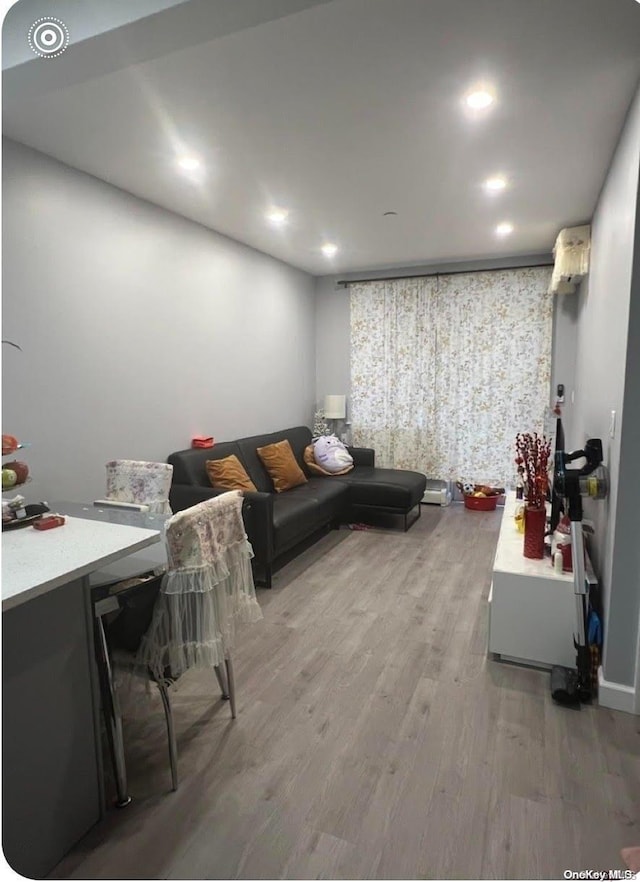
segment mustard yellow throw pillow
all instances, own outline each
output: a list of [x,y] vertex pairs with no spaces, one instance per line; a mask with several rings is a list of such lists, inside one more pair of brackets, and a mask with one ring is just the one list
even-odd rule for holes
[[273,482],[276,492],[282,492],[307,482],[307,478],[295,459],[292,449],[288,440],[283,441],[257,448],[257,452]]
[[235,454],[216,460],[206,460],[206,469],[208,477],[212,486],[217,489],[232,490],[256,491],[256,488],[243,466]]

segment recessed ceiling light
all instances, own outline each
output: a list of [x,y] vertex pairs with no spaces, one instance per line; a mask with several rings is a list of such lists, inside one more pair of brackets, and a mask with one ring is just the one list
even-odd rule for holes
[[183,156],[178,159],[177,163],[180,168],[185,171],[193,171],[197,170],[200,166],[200,161],[196,157],[190,156]]
[[507,183],[506,179],[502,176],[495,176],[487,179],[484,183],[484,188],[489,192],[498,192],[503,190],[507,187]]
[[322,253],[328,258],[334,257],[338,250],[337,245],[333,243],[325,243],[321,248]]
[[475,110],[488,108],[495,100],[493,95],[485,89],[472,90],[467,94],[465,100],[468,107]]
[[280,208],[272,208],[267,212],[266,217],[270,223],[276,226],[281,226],[285,224],[288,218],[288,211]]
[[512,223],[508,222],[502,222],[496,226],[495,232],[497,236],[504,237],[510,235],[513,231],[514,228]]

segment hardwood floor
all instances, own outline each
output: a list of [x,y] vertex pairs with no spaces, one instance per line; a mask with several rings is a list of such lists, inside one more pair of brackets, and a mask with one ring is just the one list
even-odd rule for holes
[[133,805],[122,811],[112,811],[56,869],[53,878],[249,878],[402,879],[422,878],[562,878],[563,870],[622,868],[620,848],[640,843],[640,718],[595,707],[576,712],[553,705],[546,673],[495,662],[486,656],[487,596],[501,512],[477,514],[455,505],[445,509],[424,506],[421,519],[406,534],[396,530],[334,531],[275,575],[273,591],[258,590],[265,620],[245,629],[235,661],[239,705],[237,721],[231,722],[228,704],[220,702],[213,672],[191,672],[173,695],[182,780],[177,794],[171,792],[162,706],[156,699],[145,718],[127,721],[125,732]]

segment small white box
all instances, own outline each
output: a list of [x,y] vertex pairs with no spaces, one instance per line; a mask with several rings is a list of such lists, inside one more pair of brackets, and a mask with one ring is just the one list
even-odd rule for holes
[[451,495],[445,486],[440,488],[427,488],[423,496],[422,501],[423,504],[433,504],[443,506],[449,505],[451,501]]

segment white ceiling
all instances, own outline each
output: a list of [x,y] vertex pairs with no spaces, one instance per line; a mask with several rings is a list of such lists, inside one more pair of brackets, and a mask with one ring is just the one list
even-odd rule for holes
[[2,39],[2,68],[6,69],[33,59],[33,54],[26,37],[32,23],[41,17],[54,16],[64,23],[69,33],[69,45],[74,44],[184,2],[189,0],[95,0],[57,0],[53,3],[49,0],[14,0],[3,22]]
[[[59,59],[35,59],[4,72],[4,133],[80,169],[315,274],[454,259],[472,259],[550,251],[559,228],[589,220],[640,74],[640,5],[633,0],[191,0],[73,45]],[[482,118],[469,119],[460,98],[479,79],[493,83],[498,101]],[[193,181],[177,170],[174,156],[183,151],[200,155],[206,174]],[[493,172],[504,172],[512,183],[507,192],[489,198],[480,183]],[[274,230],[263,218],[270,204],[289,208],[289,224]],[[512,220],[516,231],[505,241],[493,233],[497,221]],[[340,246],[331,262],[318,249],[328,239]]]

